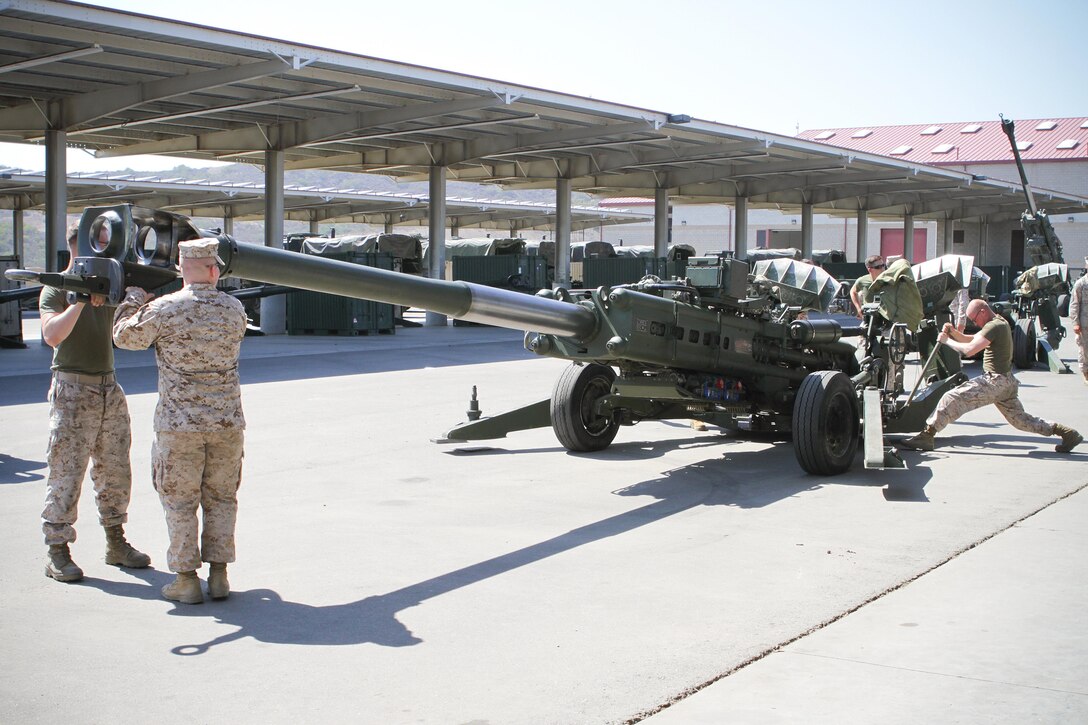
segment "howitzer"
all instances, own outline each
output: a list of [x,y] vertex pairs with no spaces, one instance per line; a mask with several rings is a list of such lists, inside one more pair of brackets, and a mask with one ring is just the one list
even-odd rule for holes
[[[820,268],[792,260],[767,260],[750,269],[746,262],[718,257],[690,258],[686,280],[644,279],[636,284],[577,291],[547,290],[531,295],[462,282],[430,279],[239,242],[225,235],[202,232],[185,217],[127,206],[86,209],[80,229],[105,240],[92,249],[109,300],[120,301],[126,281],[139,275],[128,266],[157,268],[148,278],[173,270],[179,241],[205,236],[218,238],[226,276],[431,310],[454,318],[526,331],[525,346],[537,354],[570,360],[573,364],[560,376],[549,399],[503,415],[471,421],[446,432],[446,439],[462,441],[505,436],[510,431],[550,425],[561,443],[574,452],[596,451],[611,444],[620,426],[650,420],[695,418],[738,430],[792,432],[797,459],[807,472],[823,475],[842,473],[852,465],[864,432],[865,462],[869,467],[902,466],[893,449],[884,445],[884,433],[918,431],[944,391],[961,379],[958,375],[935,381],[903,404],[903,371],[910,332],[905,325],[882,318],[877,304],[869,305],[862,325],[807,318],[807,312],[825,310],[838,291],[838,283]],[[860,350],[848,338],[863,338]]]
[[[1066,373],[1071,372],[1055,352],[1066,332],[1060,320],[1060,310],[1068,305],[1068,297],[1071,291],[1068,268],[1064,262],[1062,245],[1045,211],[1038,208],[1028,182],[1019,147],[1016,141],[1014,121],[999,115],[1003,131],[1008,138],[1014,155],[1028,207],[1021,217],[1025,240],[1025,246],[1033,265],[1015,280],[1016,288],[1011,292],[1012,307],[999,309],[1013,326],[1014,342],[1014,362],[1019,368],[1026,369],[1034,367],[1036,360],[1047,361],[1052,371]],[[1037,339],[1036,324],[1042,330],[1044,339]]]

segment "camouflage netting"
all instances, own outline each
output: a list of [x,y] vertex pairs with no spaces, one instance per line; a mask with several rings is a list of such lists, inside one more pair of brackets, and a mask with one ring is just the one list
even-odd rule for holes
[[1031,295],[1040,290],[1045,291],[1061,288],[1069,282],[1068,266],[1060,263],[1047,263],[1030,268],[1017,277],[1014,284],[1022,295]]
[[909,262],[903,258],[894,262],[874,280],[865,295],[865,302],[875,302],[879,294],[879,312],[888,321],[906,324],[911,331],[916,331],[923,318],[923,308],[921,296]]
[[372,234],[370,235],[355,235],[336,238],[313,237],[302,241],[302,252],[317,255],[331,255],[351,253],[386,253],[396,257],[408,259],[422,259],[422,247],[420,238],[412,235],[394,234]]
[[800,250],[793,248],[783,248],[781,249],[754,249],[746,251],[746,259],[750,265],[764,260],[775,259],[784,259],[801,260],[801,255]]

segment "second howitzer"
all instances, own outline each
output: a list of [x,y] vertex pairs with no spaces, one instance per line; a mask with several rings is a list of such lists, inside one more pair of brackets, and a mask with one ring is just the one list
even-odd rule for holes
[[[620,427],[648,420],[698,419],[733,430],[792,432],[796,457],[803,469],[817,475],[839,474],[850,468],[863,441],[866,467],[902,466],[894,450],[884,445],[884,433],[919,431],[943,392],[962,379],[957,373],[904,396],[904,364],[913,329],[882,316],[880,304],[866,305],[864,324],[843,324],[834,319],[807,319],[809,313],[825,312],[840,284],[818,267],[786,259],[761,261],[751,268],[744,261],[719,257],[691,258],[685,280],[665,281],[650,276],[634,284],[588,290],[543,290],[535,296],[468,283],[429,279],[288,251],[240,243],[229,237],[199,230],[184,216],[124,205],[85,210],[79,238],[110,239],[91,248],[97,272],[90,281],[115,304],[143,266],[156,270],[147,279],[174,268],[178,242],[203,236],[218,238],[226,276],[430,310],[458,319],[526,331],[525,346],[536,354],[571,360],[548,399],[498,416],[469,421],[446,432],[445,440],[460,441],[502,437],[508,432],[550,425],[561,443],[574,452],[596,451],[610,446]],[[961,282],[947,274],[936,295]],[[72,277],[74,286],[89,284],[85,275]],[[861,338],[860,348],[848,338]]]
[[[1045,211],[1038,208],[1029,184],[1015,135],[1015,121],[1001,117],[1002,130],[1008,138],[1014,155],[1028,207],[1020,217],[1025,239],[1025,248],[1033,265],[1017,277],[1011,296],[1011,309],[999,308],[1013,326],[1014,342],[1014,363],[1020,368],[1032,368],[1037,360],[1047,361],[1054,372],[1071,372],[1054,352],[1066,332],[1060,320],[1063,308],[1067,314],[1071,286],[1068,267],[1064,262],[1062,245]],[[1037,339],[1036,323],[1043,332],[1043,339]]]

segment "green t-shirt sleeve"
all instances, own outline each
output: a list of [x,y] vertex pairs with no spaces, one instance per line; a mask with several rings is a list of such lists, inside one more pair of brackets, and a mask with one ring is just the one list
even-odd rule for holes
[[62,290],[49,286],[44,286],[39,297],[39,311],[57,314],[64,312],[69,306],[66,293]]

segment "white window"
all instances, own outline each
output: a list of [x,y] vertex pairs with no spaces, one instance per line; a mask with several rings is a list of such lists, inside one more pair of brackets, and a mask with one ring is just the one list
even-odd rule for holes
[[1035,130],[1045,131],[1052,130],[1057,127],[1057,123],[1053,121],[1043,121],[1038,124],[1035,128]]
[[956,147],[952,144],[942,144],[935,147],[932,151],[932,153],[937,154],[944,154],[948,153]]
[[926,135],[928,136],[935,135],[941,131],[942,131],[942,127],[934,125],[929,127],[922,131],[921,130],[921,135]]
[[1021,151],[1025,151],[1029,149],[1033,146],[1033,142],[1029,141],[1017,141],[1017,149]]
[[895,149],[890,152],[891,155],[903,155],[908,153],[912,150],[912,146],[908,145],[901,145]]
[[970,134],[977,133],[982,128],[982,124],[969,124],[960,129],[960,133],[966,134]]
[[1061,149],[1066,150],[1075,148],[1079,143],[1078,139],[1064,139],[1061,143],[1057,144],[1057,149]]
[[825,131],[813,137],[817,140],[825,140],[829,139],[835,135],[835,131]]
[[860,129],[852,134],[852,138],[865,138],[871,135],[874,132],[870,129]]

